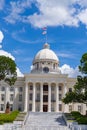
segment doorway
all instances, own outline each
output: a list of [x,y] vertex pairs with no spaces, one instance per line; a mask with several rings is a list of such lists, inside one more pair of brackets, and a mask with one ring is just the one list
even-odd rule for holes
[[48,105],[43,105],[43,112],[47,112],[48,110]]

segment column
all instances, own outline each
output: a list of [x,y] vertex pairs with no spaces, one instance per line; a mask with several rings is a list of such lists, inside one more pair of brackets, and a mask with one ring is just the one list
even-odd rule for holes
[[10,89],[9,91],[10,87],[11,86],[6,86],[5,88],[4,101],[4,110],[6,110],[6,105],[8,101],[10,104]]
[[40,89],[40,112],[43,112],[43,84],[41,84]]
[[25,100],[24,107],[24,111],[27,112],[28,110],[28,83],[26,83],[25,88]]
[[48,90],[48,112],[51,112],[51,85],[49,83]]
[[35,82],[33,85],[33,100],[32,111],[35,112]]
[[56,84],[56,112],[59,112],[59,93],[58,84]]
[[[69,112],[69,110],[67,109],[69,109],[67,104],[64,104],[64,112]],[[67,93],[67,83],[65,83],[64,86],[64,96],[65,98],[65,94]]]
[[18,93],[18,89],[15,85],[14,90],[14,99],[13,106],[13,110],[17,110],[18,108],[18,102],[17,97]]

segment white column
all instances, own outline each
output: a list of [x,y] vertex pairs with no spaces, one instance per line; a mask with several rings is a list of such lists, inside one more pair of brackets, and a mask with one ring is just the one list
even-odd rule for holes
[[18,108],[18,100],[16,99],[18,94],[18,89],[15,85],[14,90],[14,99],[13,106],[13,110],[17,110]]
[[4,99],[5,97],[4,103],[5,101],[4,111],[6,109],[6,105],[8,101],[10,104],[10,92],[9,94],[10,90],[9,92],[10,87],[8,86],[6,86],[5,89],[5,93],[4,97],[5,95]]
[[41,84],[40,89],[40,112],[43,112],[43,84]]
[[33,102],[32,111],[35,112],[35,84],[33,84]]
[[59,93],[58,84],[56,84],[56,112],[59,112]]
[[[64,86],[64,96],[65,98],[65,94],[67,93],[67,83],[65,83]],[[69,112],[68,109],[68,105],[66,104],[64,104],[64,112]]]
[[48,112],[51,112],[51,87],[49,83],[48,90]]
[[25,90],[25,100],[24,107],[24,111],[27,112],[28,110],[28,83],[26,83]]

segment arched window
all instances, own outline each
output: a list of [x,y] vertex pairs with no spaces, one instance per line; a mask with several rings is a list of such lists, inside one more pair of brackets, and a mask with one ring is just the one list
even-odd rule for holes
[[53,69],[55,69],[55,64],[53,64]]

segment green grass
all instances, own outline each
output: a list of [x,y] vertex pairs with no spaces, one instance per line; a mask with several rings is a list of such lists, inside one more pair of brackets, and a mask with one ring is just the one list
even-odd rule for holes
[[4,113],[0,114],[0,124],[9,123],[13,122],[19,113],[19,111],[14,111],[8,114]]

